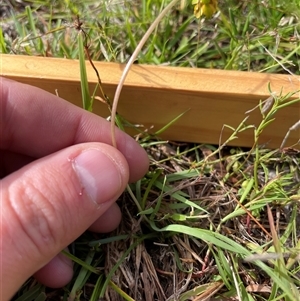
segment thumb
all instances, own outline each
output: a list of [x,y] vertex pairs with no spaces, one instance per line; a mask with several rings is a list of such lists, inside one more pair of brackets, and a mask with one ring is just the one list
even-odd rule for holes
[[1,262],[0,277],[0,282],[2,286],[2,300],[6,300],[21,286],[24,281],[48,262],[57,254],[81,234],[108,209],[123,191],[128,181],[129,176],[128,165],[122,154],[117,150],[109,145],[98,143],[86,143],[72,146],[31,163],[16,172],[1,180],[1,203],[0,228],[1,232],[0,249]]

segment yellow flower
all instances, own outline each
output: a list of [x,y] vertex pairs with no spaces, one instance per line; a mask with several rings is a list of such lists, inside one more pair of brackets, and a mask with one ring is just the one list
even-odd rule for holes
[[202,16],[204,16],[208,18],[211,18],[213,14],[217,11],[217,5],[218,0],[192,0],[192,5],[194,5],[194,16],[195,14],[196,18],[200,18]]

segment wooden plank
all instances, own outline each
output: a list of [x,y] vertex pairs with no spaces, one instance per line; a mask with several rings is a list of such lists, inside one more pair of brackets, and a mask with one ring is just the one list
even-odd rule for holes
[[[224,123],[236,128],[245,117],[245,112],[255,107],[259,101],[269,98],[268,85],[269,82],[273,91],[286,93],[300,89],[299,76],[202,69],[182,68],[159,66],[134,65],[129,74],[122,92],[118,108],[118,112],[133,124],[143,124],[145,129],[152,127],[151,131],[153,132],[159,129],[183,112],[188,111],[160,137],[164,139],[180,141],[219,144],[220,139],[224,142],[231,130],[226,129],[221,133]],[[81,97],[79,77],[79,63],[75,60],[23,56],[1,55],[1,75],[29,84],[39,87],[53,93],[57,91],[60,96],[81,107]],[[292,106],[279,111],[274,122],[263,133],[260,143],[272,148],[279,147],[289,128],[300,119],[300,101]],[[111,63],[95,62],[102,79],[106,94],[112,99],[123,69],[124,65]],[[230,145],[243,146],[253,146],[253,130],[248,130],[238,135],[239,139],[232,141]],[[94,72],[87,61],[87,70],[91,91],[93,91],[97,80]],[[96,102],[94,106],[94,112],[106,118],[109,114],[104,104]],[[298,142],[300,137],[300,129],[291,132],[286,146],[290,146]],[[261,119],[257,109],[250,116],[248,123],[258,125]]]

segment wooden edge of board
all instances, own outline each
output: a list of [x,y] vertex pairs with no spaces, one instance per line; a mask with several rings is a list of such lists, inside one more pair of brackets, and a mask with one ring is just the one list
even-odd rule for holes
[[[256,107],[260,100],[265,100],[270,97],[269,86],[275,95],[298,92],[292,96],[295,100],[300,98],[300,76],[248,72],[185,68],[164,66],[138,65],[133,65],[124,85],[118,107],[118,112],[133,125],[139,125],[139,130],[148,130],[155,132],[183,113],[185,113],[160,136],[164,139],[189,142],[217,144],[223,143],[233,131],[229,128],[236,128],[247,116],[246,112]],[[80,75],[78,60],[24,56],[0,54],[1,75],[24,83],[36,86],[52,93],[56,93],[61,97],[76,105],[81,107]],[[288,130],[300,120],[300,100],[286,108],[279,110],[275,116],[275,120],[264,130],[258,142],[268,148],[279,148],[288,131],[289,135],[285,146],[291,146],[299,148],[300,128],[290,131]],[[112,99],[125,65],[113,63],[94,62],[100,74],[106,94]],[[238,138],[231,141],[227,145],[251,147],[253,143],[253,128],[237,133]],[[262,121],[258,108],[249,114],[246,124],[256,126]],[[93,113],[107,118],[109,114],[106,107],[102,102],[95,101]],[[95,89],[97,79],[94,71],[87,61],[87,71],[91,92]],[[133,129],[127,128],[129,133],[137,133]]]

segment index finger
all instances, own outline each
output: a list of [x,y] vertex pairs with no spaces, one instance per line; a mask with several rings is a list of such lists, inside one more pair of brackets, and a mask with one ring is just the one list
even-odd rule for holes
[[[110,123],[104,119],[96,115],[79,108],[56,96],[38,88],[23,84],[0,77],[0,124],[1,138],[0,148],[35,158],[39,158],[75,144],[87,142],[103,142],[111,145]],[[134,181],[143,176],[148,167],[148,160],[147,155],[134,139],[117,129],[116,134],[118,148],[124,155],[129,165],[130,171],[130,180]]]

